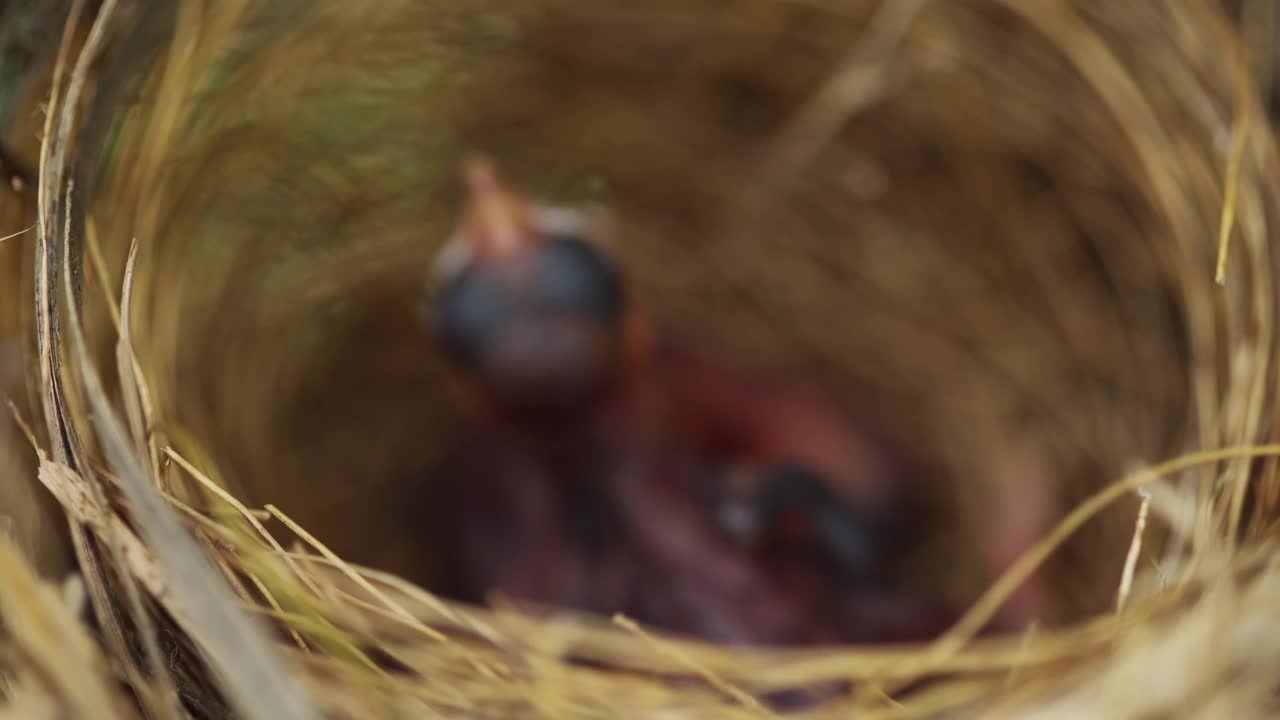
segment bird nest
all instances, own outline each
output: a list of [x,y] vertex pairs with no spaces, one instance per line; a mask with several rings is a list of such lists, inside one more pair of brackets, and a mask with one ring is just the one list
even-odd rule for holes
[[[694,717],[732,718],[782,712],[769,701],[786,690],[841,680],[850,691],[804,713],[847,717],[1259,717],[1275,709],[1280,579],[1270,560],[1280,487],[1275,478],[1277,158],[1244,50],[1219,6],[1204,2],[829,0],[622,4],[559,0],[475,3],[180,1],[165,9],[108,0],[94,14],[75,4],[51,76],[35,185],[26,189],[35,230],[0,246],[8,279],[3,329],[26,371],[0,450],[17,459],[25,422],[39,465],[3,476],[20,522],[0,551],[0,717]],[[420,470],[448,443],[454,424],[432,349],[414,325],[413,300],[456,215],[458,160],[479,148],[543,197],[607,203],[624,229],[623,262],[643,303],[743,357],[817,367],[905,443],[933,481],[930,514],[913,525],[922,545],[903,578],[972,607],[938,640],[920,647],[735,649],[660,634],[625,619],[451,604],[429,593],[438,546],[415,523]],[[1004,600],[1034,572],[1048,589],[1042,622],[1017,636],[976,637]],[[982,546],[1017,525],[1020,519],[1043,539],[994,571]],[[53,568],[66,524],[79,574],[60,597],[24,557]],[[28,492],[37,478],[56,501],[55,522],[32,523],[42,498]]]

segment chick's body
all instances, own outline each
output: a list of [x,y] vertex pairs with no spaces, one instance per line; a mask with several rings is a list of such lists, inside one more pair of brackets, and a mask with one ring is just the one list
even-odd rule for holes
[[[530,205],[501,186],[488,166],[474,166],[468,176],[472,199],[464,224],[440,258],[442,289],[431,306],[431,322],[476,429],[439,476],[436,507],[439,525],[458,545],[447,593],[477,601],[496,589],[523,600],[600,612],[621,611],[651,625],[725,642],[778,644],[923,639],[941,628],[937,608],[894,596],[882,571],[894,523],[882,521],[899,513],[903,479],[887,449],[862,432],[843,408],[819,388],[794,376],[736,366],[669,332],[658,332],[631,299],[610,254],[608,236],[580,216]],[[822,492],[788,497],[787,514],[762,513],[755,527],[734,528],[719,515],[731,495],[752,515],[759,487],[789,483],[778,468],[799,468]],[[800,516],[818,529],[780,555],[760,540],[780,517]]]
[[438,470],[433,490],[431,519],[435,529],[450,544],[442,590],[466,601],[482,602],[495,592],[515,600],[603,613],[619,610],[631,590],[631,570],[618,534],[608,530],[614,505],[580,480],[604,470],[580,456],[575,467],[569,467],[532,454],[505,435],[479,429]]
[[[660,435],[658,456],[685,455],[702,460],[701,472],[685,473],[683,484],[671,484],[671,474],[655,474],[628,495],[628,507],[641,508],[632,522],[659,535],[688,534],[687,544],[705,548],[702,559],[687,563],[688,588],[675,588],[664,601],[672,616],[663,620],[674,629],[706,636],[709,628],[739,626],[743,642],[786,644],[811,643],[904,642],[932,638],[955,618],[940,602],[895,591],[888,566],[904,539],[895,523],[904,510],[905,478],[889,447],[866,433],[840,405],[801,377],[729,363],[670,332],[657,339],[644,398],[661,419],[650,423]],[[737,502],[763,515],[752,528],[737,528],[723,513]],[[675,568],[695,554],[668,540],[658,560],[659,569]],[[790,501],[773,513],[770,483],[780,487]],[[817,492],[803,492],[809,483]]]

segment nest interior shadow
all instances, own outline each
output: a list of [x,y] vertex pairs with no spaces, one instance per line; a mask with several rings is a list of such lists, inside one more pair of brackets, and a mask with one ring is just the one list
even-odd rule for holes
[[[200,36],[184,35],[181,17],[139,15],[132,44],[116,46],[85,130],[81,183],[88,241],[102,250],[108,275],[87,274],[86,297],[119,287],[129,241],[140,242],[133,334],[166,439],[250,502],[278,505],[345,557],[432,585],[432,553],[448,550],[413,523],[414,483],[453,435],[452,403],[440,384],[439,363],[413,314],[431,257],[457,218],[459,159],[471,149],[499,158],[513,179],[549,200],[605,203],[619,219],[625,268],[645,304],[746,358],[815,365],[850,402],[870,407],[934,476],[936,512],[919,524],[924,546],[910,579],[971,599],[992,580],[972,558],[981,526],[993,510],[1015,514],[1037,492],[1059,513],[1133,467],[1199,444],[1258,441],[1267,432],[1257,398],[1271,383],[1253,375],[1275,349],[1269,269],[1275,261],[1263,239],[1275,209],[1255,194],[1244,200],[1226,291],[1211,285],[1224,156],[1217,130],[1232,113],[1231,68],[1214,61],[1214,27],[1177,49],[1160,41],[1175,23],[1159,2],[1122,10],[1105,3],[1074,3],[1069,10],[1017,9],[1003,3],[659,2],[642,10],[558,0],[488,3],[462,10],[443,3],[395,3],[372,11],[341,3],[235,3],[210,13]],[[1074,619],[1110,606],[1134,512],[1122,503],[1078,535],[1051,563],[1055,621]],[[90,327],[108,359],[115,335],[105,304],[88,306]],[[1175,86],[1164,72],[1190,64],[1207,77],[1202,87]],[[1215,413],[1231,402],[1251,409],[1239,423],[1224,428]],[[1114,66],[1060,41],[1109,49]]]

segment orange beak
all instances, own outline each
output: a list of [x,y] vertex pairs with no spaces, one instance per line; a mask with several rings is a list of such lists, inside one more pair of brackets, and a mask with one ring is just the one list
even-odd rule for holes
[[528,202],[508,189],[498,175],[492,163],[485,158],[475,157],[466,161],[463,172],[468,198],[460,235],[475,254],[487,260],[510,257],[528,247],[537,236]]

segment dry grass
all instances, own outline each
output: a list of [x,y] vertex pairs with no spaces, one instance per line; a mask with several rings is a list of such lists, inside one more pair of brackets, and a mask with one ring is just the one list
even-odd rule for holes
[[[972,2],[736,0],[719,9],[674,0],[639,12],[573,0],[491,2],[457,11],[442,3],[178,2],[171,16],[122,0],[68,25],[43,134],[36,238],[21,242],[35,270],[30,316],[33,402],[13,408],[40,465],[34,474],[69,518],[86,602],[56,594],[0,539],[0,717],[715,717],[761,717],[770,693],[828,680],[852,681],[853,692],[811,717],[1265,717],[1274,713],[1280,576],[1273,559],[1280,486],[1275,477],[1277,159],[1241,45],[1216,5],[1200,2]],[[648,302],[746,354],[813,365],[881,411],[886,425],[906,433],[933,475],[938,539],[903,576],[974,601],[965,619],[928,647],[740,650],[656,635],[625,620],[451,605],[422,590],[433,546],[413,534],[413,477],[448,437],[449,416],[405,307],[451,214],[453,161],[475,145],[506,159],[515,174],[553,196],[609,200],[628,231],[627,262]],[[1045,625],[1021,637],[973,638],[982,623],[1030,572],[1043,572],[1056,600]],[[996,578],[974,563],[981,523],[1014,534],[991,509],[1043,510],[1043,539]],[[97,620],[97,637],[75,618],[82,602]]]

